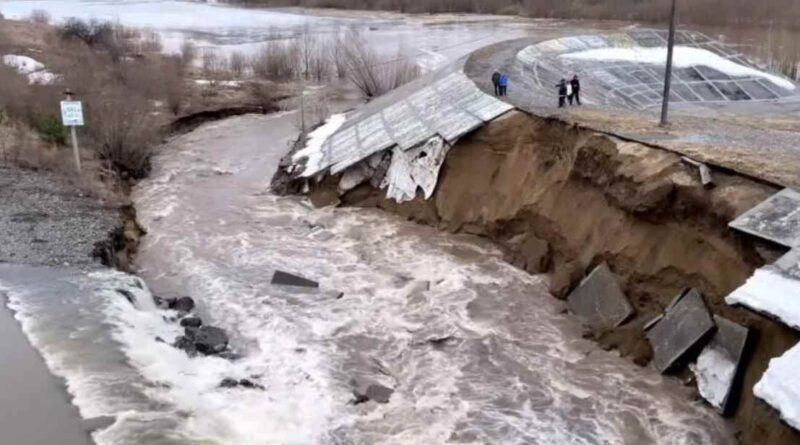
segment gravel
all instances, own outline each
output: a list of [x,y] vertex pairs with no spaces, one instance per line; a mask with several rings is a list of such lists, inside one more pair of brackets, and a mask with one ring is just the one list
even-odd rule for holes
[[108,234],[119,222],[117,207],[85,196],[65,179],[51,172],[27,170],[0,166],[0,262],[35,265],[90,267],[97,264],[90,255],[96,242],[107,238]]

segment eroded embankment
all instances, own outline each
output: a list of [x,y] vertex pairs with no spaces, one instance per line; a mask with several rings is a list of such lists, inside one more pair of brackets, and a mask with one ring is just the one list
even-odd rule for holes
[[[344,206],[375,206],[449,231],[473,233],[493,239],[508,252],[509,261],[532,273],[546,273],[550,277],[553,294],[562,299],[591,268],[604,261],[621,277],[624,290],[638,311],[635,319],[615,331],[592,333],[605,347],[616,348],[639,364],[648,363],[651,350],[642,334],[642,325],[663,309],[681,289],[692,286],[702,290],[712,311],[752,328],[758,340],[744,378],[742,400],[735,419],[742,443],[796,444],[800,435],[779,423],[776,413],[752,395],[752,389],[773,357],[779,356],[798,341],[798,335],[787,328],[742,309],[727,307],[723,298],[743,282],[758,268],[780,256],[781,249],[733,232],[726,227],[729,221],[778,190],[774,187],[736,175],[715,171],[716,188],[703,189],[696,171],[672,153],[570,126],[564,123],[512,112],[458,142],[447,156],[435,196],[426,202],[420,195],[415,200],[399,204],[385,198],[385,192],[364,184],[338,197]],[[328,177],[309,191],[315,203],[331,202],[339,177]]]

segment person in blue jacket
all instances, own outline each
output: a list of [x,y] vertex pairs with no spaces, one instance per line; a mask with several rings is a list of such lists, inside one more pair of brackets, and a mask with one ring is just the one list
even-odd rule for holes
[[500,76],[498,84],[499,86],[499,96],[507,96],[508,77],[505,73],[501,73]]

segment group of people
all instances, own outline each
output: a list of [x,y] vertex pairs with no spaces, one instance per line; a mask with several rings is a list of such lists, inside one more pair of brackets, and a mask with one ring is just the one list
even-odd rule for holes
[[[581,88],[581,84],[577,74],[570,80],[562,79],[556,86],[558,90],[558,95],[559,99],[558,103],[559,108],[564,108],[568,102],[570,106],[574,104],[581,105],[580,92]],[[494,88],[494,95],[500,97],[507,96],[508,82],[508,76],[504,73],[495,70],[491,78]]]
[[495,71],[492,76],[492,81],[494,88],[495,96],[507,96],[508,76],[504,73],[499,72]]
[[555,86],[558,88],[559,102],[559,108],[565,107],[568,101],[569,105],[578,104],[576,105],[581,105],[580,94],[581,85],[578,76],[576,75],[569,81],[563,79]]

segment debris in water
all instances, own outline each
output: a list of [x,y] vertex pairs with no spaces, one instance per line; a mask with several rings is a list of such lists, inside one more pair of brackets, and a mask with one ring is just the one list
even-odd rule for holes
[[317,288],[319,287],[319,283],[290,273],[278,270],[274,272],[271,282],[274,285],[280,285],[304,287]]

